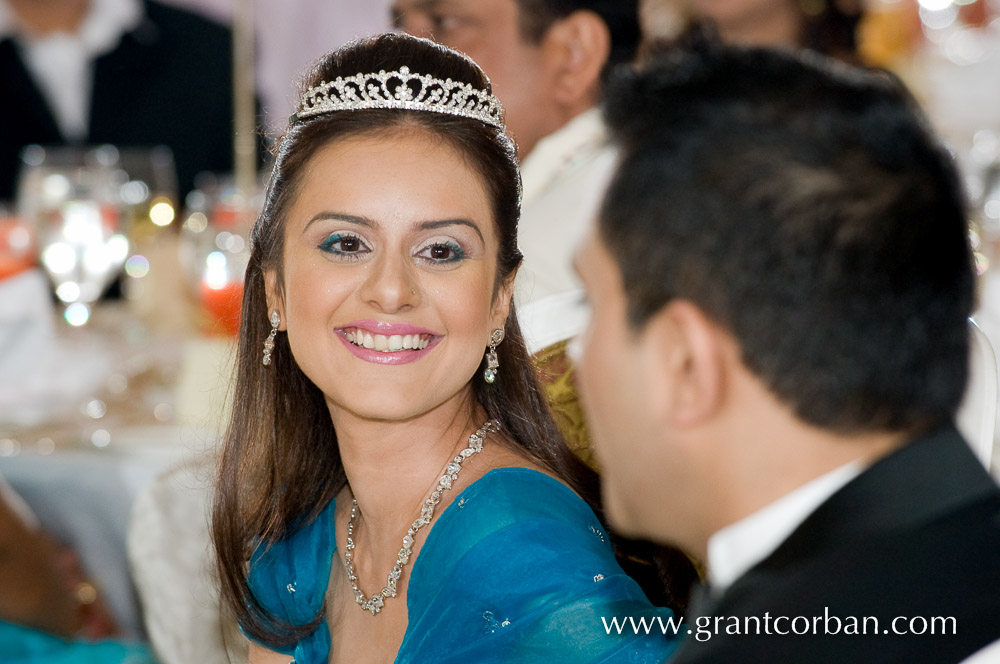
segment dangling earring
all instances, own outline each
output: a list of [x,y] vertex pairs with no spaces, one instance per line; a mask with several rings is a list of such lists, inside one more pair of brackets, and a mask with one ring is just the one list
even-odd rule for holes
[[498,357],[496,353],[496,346],[504,339],[504,332],[502,328],[498,328],[493,331],[491,336],[489,349],[486,355],[487,367],[484,373],[484,379],[489,384],[493,384],[496,379],[499,366]]
[[271,363],[271,354],[275,345],[275,339],[280,322],[280,318],[277,311],[273,311],[270,318],[271,330],[267,338],[265,339],[263,353],[263,365],[268,367]]

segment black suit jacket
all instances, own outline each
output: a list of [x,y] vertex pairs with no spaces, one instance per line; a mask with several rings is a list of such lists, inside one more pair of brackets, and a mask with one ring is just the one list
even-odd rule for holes
[[[123,37],[117,48],[95,60],[88,144],[112,143],[121,146],[167,145],[173,150],[181,196],[192,188],[195,176],[200,171],[230,172],[233,148],[231,32],[223,26],[194,14],[153,2],[146,2],[143,22]],[[0,201],[14,198],[21,149],[28,144],[66,145],[52,113],[23,62],[16,41],[7,38],[0,45]]]
[[[949,426],[916,440],[873,465],[820,506],[776,551],[740,578],[718,598],[696,601],[688,626],[695,634],[687,636],[672,662],[682,664],[701,662],[852,664],[857,662],[956,663],[1000,637],[1000,491],[954,428]],[[792,631],[795,616],[804,616],[815,635],[776,634],[777,630]],[[764,631],[766,614],[772,635],[745,635],[755,630],[754,616]],[[893,620],[901,616],[894,626],[902,631],[927,631],[923,634],[893,635]],[[846,634],[850,619],[858,619],[857,630],[868,634]],[[800,630],[807,625],[800,618],[797,625]]]

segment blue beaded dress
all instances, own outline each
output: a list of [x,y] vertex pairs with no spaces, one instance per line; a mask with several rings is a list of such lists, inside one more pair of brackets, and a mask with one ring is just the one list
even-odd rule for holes
[[[494,469],[462,491],[439,516],[411,568],[407,595],[408,625],[395,663],[540,662],[559,664],[595,662],[661,663],[672,653],[678,641],[660,628],[673,616],[669,609],[652,607],[637,584],[618,565],[605,532],[590,507],[565,485],[542,473],[524,468]],[[322,611],[336,544],[333,525],[335,505],[333,500],[316,519],[288,538],[254,554],[249,575],[250,588],[263,607],[279,621],[306,626]],[[297,664],[322,664],[329,659],[330,636],[325,619],[310,636],[291,647],[265,646],[292,656]],[[655,625],[649,634],[605,629],[613,617],[651,620]]]

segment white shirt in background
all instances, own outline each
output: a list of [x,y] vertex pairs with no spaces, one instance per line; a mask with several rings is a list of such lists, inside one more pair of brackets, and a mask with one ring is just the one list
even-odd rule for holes
[[609,143],[599,108],[594,108],[580,114],[556,132],[542,139],[522,162],[523,198],[518,238],[524,260],[517,277],[516,294],[518,306],[543,299],[548,296],[581,289],[581,284],[571,268],[572,255],[590,223],[596,216],[616,163],[616,151]]

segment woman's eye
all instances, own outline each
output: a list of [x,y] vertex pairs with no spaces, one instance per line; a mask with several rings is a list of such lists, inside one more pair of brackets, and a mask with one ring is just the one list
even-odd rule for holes
[[438,260],[446,260],[451,258],[453,253],[452,248],[446,245],[435,245],[429,248],[431,258]]
[[328,237],[321,243],[319,248],[324,251],[331,254],[355,260],[359,259],[361,255],[369,253],[371,250],[367,244],[360,236],[344,233],[334,233]]
[[432,263],[450,263],[458,261],[465,258],[465,253],[459,245],[453,242],[436,242],[426,246],[418,253],[418,257]]
[[360,249],[360,241],[356,238],[352,237],[348,237],[340,240],[340,247],[341,251],[348,252],[352,252],[356,251]]

